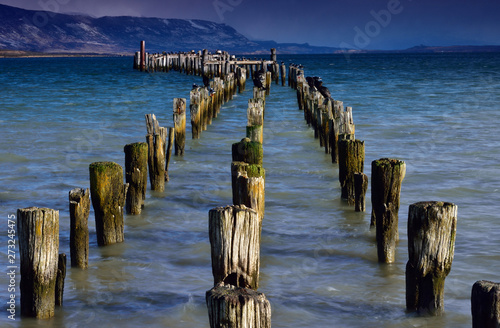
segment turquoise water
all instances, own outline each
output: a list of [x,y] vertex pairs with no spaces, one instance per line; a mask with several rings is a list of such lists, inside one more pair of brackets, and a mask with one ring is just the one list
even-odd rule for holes
[[[497,131],[500,113],[500,54],[473,54],[381,55],[281,56],[277,59],[305,65],[306,75],[321,76],[334,98],[353,108],[356,138],[366,141],[365,171],[370,177],[370,161],[384,157],[403,159],[408,165],[402,188],[399,229],[400,237],[395,264],[378,265],[374,232],[369,229],[371,204],[368,190],[367,213],[356,213],[341,200],[337,168],[325,154],[297,107],[294,90],[274,85],[267,100],[264,142],[266,177],[266,212],[262,234],[260,291],[265,293],[272,304],[272,327],[471,327],[470,292],[474,281],[485,279],[500,282],[500,251],[498,247],[500,232],[500,136]],[[75,187],[89,187],[88,164],[107,159],[124,165],[123,145],[145,140],[145,114],[154,112],[163,126],[172,126],[172,98],[188,97],[192,82],[201,83],[201,78],[172,72],[148,74],[133,71],[131,58],[0,59],[0,130],[1,135],[0,214],[3,218],[0,237],[0,267],[7,273],[7,220],[17,209],[36,205],[60,210],[60,251],[69,254],[68,192]],[[247,102],[252,93],[248,90],[224,106],[219,116],[198,141],[187,138],[185,157],[172,157],[170,179],[164,193],[148,191],[145,210],[138,216],[125,216],[125,243],[102,248],[97,248],[93,211],[90,215],[90,268],[85,271],[68,268],[64,305],[51,321],[20,320],[18,301],[16,321],[9,320],[7,310],[0,314],[1,327],[76,327],[99,326],[120,327],[208,327],[208,317],[204,297],[213,284],[208,236],[208,210],[214,207],[231,203],[230,146],[245,136]],[[454,263],[445,285],[445,316],[434,318],[420,318],[405,312],[405,266],[408,258],[406,225],[409,204],[427,200],[449,201],[458,205],[458,224]],[[7,274],[0,276],[0,302],[9,301]]]

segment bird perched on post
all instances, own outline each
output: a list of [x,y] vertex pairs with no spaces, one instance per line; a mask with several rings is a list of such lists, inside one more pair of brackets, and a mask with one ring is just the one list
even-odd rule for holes
[[253,81],[254,85],[255,86],[261,89],[265,89],[266,78],[265,73],[263,69],[261,69],[255,73]]
[[321,95],[326,98],[331,98],[331,94],[328,88],[324,86],[321,85],[321,86],[316,89],[321,93]]
[[208,76],[207,75],[203,75],[203,82],[204,86],[208,88],[210,85],[210,80]]
[[305,78],[307,79],[306,80],[309,86],[311,91],[315,91],[318,89],[315,87],[314,78],[309,76]]

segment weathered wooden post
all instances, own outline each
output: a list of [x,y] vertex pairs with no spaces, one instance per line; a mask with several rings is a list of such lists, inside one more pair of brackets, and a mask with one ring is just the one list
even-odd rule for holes
[[70,248],[71,266],[85,269],[88,267],[89,245],[89,237],[88,220],[90,208],[90,196],[89,189],[75,188],[69,192],[70,229]]
[[472,322],[472,328],[496,328],[500,327],[500,284],[483,280],[475,282],[472,288],[471,302]]
[[236,75],[238,90],[239,93],[242,93],[245,89],[246,84],[246,80],[247,70],[244,68],[238,67],[236,71]]
[[360,212],[364,212],[365,210],[365,197],[368,185],[368,178],[366,174],[358,172],[357,171],[354,175],[355,200],[355,211]]
[[349,205],[355,205],[354,173],[358,172],[362,173],[364,168],[364,158],[365,154],[364,147],[364,141],[356,140],[339,140],[339,179],[341,187],[341,198],[347,200]]
[[257,212],[243,205],[233,205],[231,206],[214,208],[209,211],[209,234],[211,247],[212,261],[212,271],[214,278],[214,286],[221,282],[235,286],[245,288],[257,289],[259,280],[260,256],[261,220],[259,220]]
[[254,87],[253,90],[253,98],[256,99],[262,99],[263,104],[263,108],[265,111],[266,97],[266,91],[265,89],[261,89],[257,87]]
[[17,214],[17,229],[19,241],[20,264],[21,276],[20,286],[21,306],[21,313],[23,316],[34,317],[41,319],[47,319],[54,316],[55,302],[55,291],[58,263],[59,239],[59,211],[46,208],[30,207],[32,208],[18,209]]
[[257,211],[260,221],[262,221],[265,213],[265,169],[260,165],[233,161],[231,164],[232,184],[233,202],[234,205],[244,205]]
[[270,95],[271,86],[272,82],[272,73],[268,71],[267,73],[266,71],[266,87],[265,92],[266,96],[269,95]]
[[287,68],[286,70],[286,65],[282,62],[280,67],[281,77],[281,82],[282,86],[285,86],[286,84],[286,74]]
[[209,316],[210,328],[234,327],[271,328],[271,306],[264,294],[251,289],[236,287],[232,285],[227,285],[222,283],[217,285],[206,293],[206,301],[209,312]]
[[129,214],[140,214],[144,206],[144,202],[146,195],[148,172],[147,174],[148,162],[148,144],[143,142],[139,142],[126,145],[124,148],[125,156],[125,173],[126,181],[129,185],[128,192],[126,198],[126,212]]
[[89,165],[91,199],[95,214],[95,222],[98,246],[103,246],[124,241],[124,232],[123,209],[125,202],[128,186],[128,184],[123,185],[123,170],[121,166],[113,162],[96,162]]
[[165,172],[165,181],[169,181],[169,165],[170,163],[173,146],[174,141],[175,129],[172,127],[168,127],[168,136],[168,140],[166,150]]
[[201,93],[199,88],[191,90],[190,95],[190,112],[192,131],[192,139],[199,139],[202,131],[201,118]]
[[173,106],[174,112],[174,118],[175,140],[175,155],[184,155],[185,144],[186,122],[186,98],[174,98]]
[[263,135],[264,113],[264,105],[262,99],[248,99],[247,120],[247,137],[253,141],[263,143]]
[[408,217],[408,242],[409,260],[406,267],[406,303],[408,311],[417,311],[424,314],[439,315],[444,312],[444,287],[445,279],[451,269],[454,253],[457,219],[457,206],[451,203],[439,202],[421,202],[410,205]]
[[271,54],[270,60],[273,62],[276,62],[277,60],[277,53],[275,48],[271,48],[270,50]]
[[63,304],[64,285],[65,281],[66,273],[66,255],[67,254],[63,253],[58,255],[58,264],[56,280],[55,291],[55,305],[58,306],[62,306]]
[[165,157],[166,145],[166,128],[160,127],[158,122],[154,114],[145,114],[147,130],[146,140],[148,145],[148,164],[151,187],[151,190],[158,191],[164,191],[165,185],[165,171],[166,161]]
[[145,71],[146,67],[146,60],[145,45],[145,41],[141,41],[140,46],[140,69],[141,71]]
[[201,88],[200,91],[200,115],[201,127],[201,131],[203,131],[207,130],[207,115],[209,98],[210,98],[207,88]]
[[376,226],[376,231],[378,255],[379,262],[386,263],[393,263],[395,259],[395,253],[396,243],[399,239],[398,226],[398,216],[400,200],[401,185],[406,173],[406,166],[404,161],[393,159],[383,158],[372,162],[372,171],[371,194],[372,207],[371,224]]
[[260,260],[260,245],[261,223],[256,212],[244,206],[234,205],[232,206],[215,208],[209,211],[209,231],[212,259],[212,269],[215,287],[206,292],[206,301],[209,313],[210,327],[214,328],[219,327],[271,327],[271,307],[264,294],[254,291],[258,288]]

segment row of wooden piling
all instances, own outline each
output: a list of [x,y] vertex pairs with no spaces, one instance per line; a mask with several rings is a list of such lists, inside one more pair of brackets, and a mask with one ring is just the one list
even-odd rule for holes
[[[96,162],[89,165],[90,189],[76,188],[69,192],[71,266],[83,269],[88,268],[89,248],[88,218],[91,202],[95,213],[97,243],[100,247],[125,241],[123,213],[125,209],[128,214],[140,214],[143,208],[146,194],[148,169],[152,191],[163,191],[168,178],[168,168],[174,145],[176,155],[183,155],[185,146],[186,98],[175,98],[173,102],[173,128],[161,127],[154,114],[146,114],[146,141],[129,144],[124,147],[125,157],[125,184],[122,165],[112,162]],[[49,318],[54,316],[54,305],[62,305],[66,260],[65,254],[58,254],[59,244],[59,211],[49,209],[27,208],[18,210],[18,235],[20,240],[21,268],[21,311],[23,315],[41,318]],[[200,97],[198,120],[206,123],[220,111],[220,107],[234,96],[237,86],[241,93],[245,88],[246,71],[238,66],[236,70],[240,82],[235,82],[235,73],[229,73],[222,78],[216,77],[210,84],[210,88],[193,88],[192,94],[210,92],[207,97]],[[243,187],[241,176],[238,180],[240,194],[234,199],[242,199],[234,202],[244,210],[245,204],[255,204],[253,197],[244,196],[244,192],[255,192],[254,187]],[[262,192],[258,202],[263,206],[263,178],[261,178]],[[250,171],[250,181],[254,181],[254,171]],[[259,231],[258,244],[260,248],[260,227],[254,231]],[[252,210],[257,216],[262,218],[263,214]],[[262,297],[257,292],[259,303]],[[256,171],[263,174],[263,168]],[[260,218],[255,221],[260,225]],[[270,309],[268,301],[266,307]]]
[[[122,166],[113,162],[94,162],[89,165],[90,189],[76,188],[69,192],[70,231],[70,250],[71,266],[82,269],[88,268],[89,250],[89,237],[88,220],[91,203],[94,210],[95,217],[96,237],[98,246],[104,246],[124,241],[124,209],[129,214],[140,214],[143,207],[146,194],[148,169],[149,166],[151,190],[164,191],[164,183],[168,178],[168,164],[172,147],[174,130],[161,127],[153,114],[147,114],[146,119],[147,132],[146,141],[129,144],[124,147],[125,159],[125,180]],[[18,233],[20,248],[21,276],[21,315],[45,319],[54,316],[55,306],[62,305],[64,284],[64,279],[66,272],[66,254],[58,254],[59,244],[59,211],[51,209],[31,207],[17,210]],[[167,130],[169,137],[167,143]]]
[[219,77],[223,78],[232,73],[235,74],[235,82],[241,93],[245,87],[245,81],[250,78],[254,79],[254,73],[262,69],[271,71],[271,79],[277,84],[285,85],[287,72],[286,66],[283,62],[277,63],[276,48],[271,48],[271,56],[269,60],[258,59],[256,58],[252,59],[243,57],[238,58],[225,51],[216,50],[213,54],[206,49],[197,51],[170,53],[164,52],[160,54],[156,53],[150,54],[145,51],[145,41],[141,41],[141,50],[135,53],[133,68],[141,71],[154,72],[160,71],[165,72],[174,70],[191,75],[205,76],[209,78]]
[[254,87],[254,94],[257,98],[249,99],[247,111],[247,137],[232,145],[232,158],[231,169],[233,205],[229,206],[216,208],[209,211],[209,234],[211,246],[212,268],[214,279],[214,287],[205,293],[209,316],[210,327],[243,327],[266,328],[271,327],[271,306],[265,295],[257,291],[259,283],[260,257],[260,244],[262,227],[265,210],[265,170],[263,166],[263,135],[265,91]]
[[[208,88],[195,85],[190,92],[190,112],[192,132],[192,139],[199,139],[203,130],[207,130],[208,125],[212,124],[212,119],[217,118],[223,104],[233,99],[237,89],[234,73],[231,73],[223,78],[216,77],[210,81],[210,85]],[[244,89],[244,83],[242,88]]]
[[[457,218],[457,206],[451,203],[441,202],[421,202],[410,205],[408,217],[408,242],[409,260],[406,267],[406,310],[435,315],[444,313],[444,282],[451,269],[454,252]],[[315,131],[314,136],[319,139],[320,146],[325,148],[325,152],[331,154],[333,163],[339,163],[339,179],[342,191],[342,197],[350,205],[355,205],[356,211],[365,211],[364,199],[368,184],[368,177],[363,173],[364,161],[364,142],[355,139],[352,108],[348,107],[344,112],[342,102],[324,96],[305,79],[303,66],[291,65],[289,69],[289,86],[297,90],[297,98],[299,109],[304,111],[305,120]],[[401,187],[406,171],[406,165],[402,160],[383,158],[372,162],[372,172],[371,195],[372,204],[371,227],[376,227],[377,254],[380,262],[391,263],[395,262],[395,252],[396,244],[399,239],[398,226],[398,217]],[[473,327],[498,327],[500,323],[500,284],[478,280],[472,289],[472,302]]]

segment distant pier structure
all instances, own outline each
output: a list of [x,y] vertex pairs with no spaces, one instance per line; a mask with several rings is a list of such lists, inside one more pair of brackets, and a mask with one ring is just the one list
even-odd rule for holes
[[[236,82],[239,89],[245,89],[241,86],[249,77],[253,78],[255,73],[259,71],[271,72],[271,78],[277,85],[280,81],[285,81],[286,77],[286,71],[277,62],[276,49],[272,48],[269,60],[244,58],[244,57],[239,58],[224,51],[218,50],[213,53],[205,49],[198,51],[180,52],[146,53],[146,48],[145,41],[141,41],[140,50],[135,53],[134,60],[134,69],[149,72],[167,72],[172,70],[191,75],[198,75],[210,78],[227,76],[232,72],[238,77]],[[240,74],[243,68],[245,74]]]

